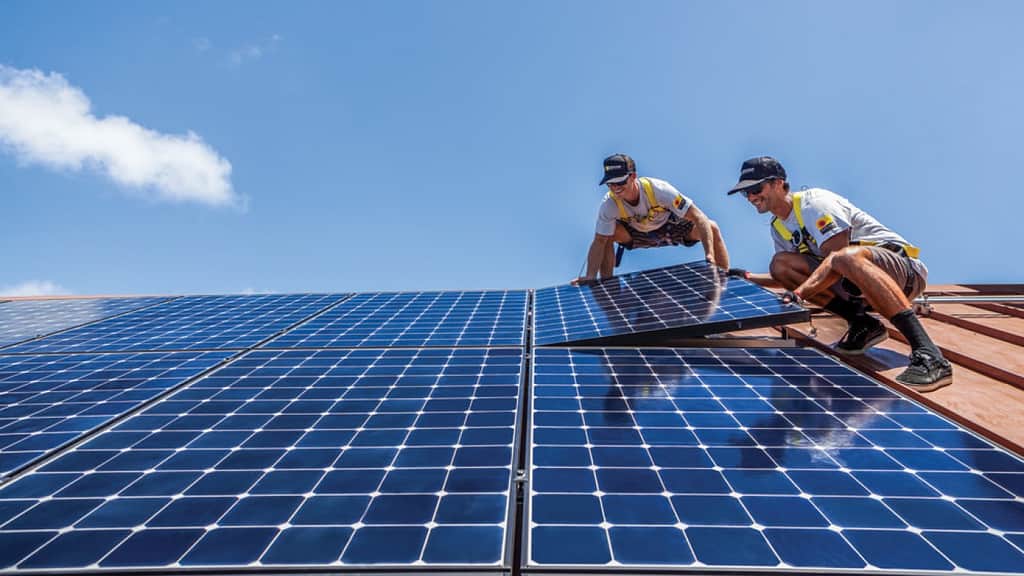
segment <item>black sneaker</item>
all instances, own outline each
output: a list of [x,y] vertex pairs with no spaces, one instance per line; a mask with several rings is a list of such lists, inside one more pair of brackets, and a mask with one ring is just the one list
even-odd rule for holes
[[851,323],[847,332],[834,346],[834,350],[849,355],[863,355],[869,348],[889,338],[887,330],[881,322],[868,315]]
[[925,349],[916,349],[911,352],[909,365],[907,369],[896,377],[897,381],[919,392],[929,392],[948,385],[952,383],[952,368],[950,363],[940,356],[936,357],[929,351]]

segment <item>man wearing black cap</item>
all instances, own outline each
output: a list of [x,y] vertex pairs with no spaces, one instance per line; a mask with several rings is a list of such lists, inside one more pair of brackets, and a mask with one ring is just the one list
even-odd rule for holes
[[773,158],[765,156],[747,160],[742,164],[740,180],[728,193],[742,193],[758,212],[773,214],[771,234],[775,243],[776,253],[771,262],[769,275],[748,273],[737,269],[730,271],[767,286],[780,285],[788,290],[784,298],[795,301],[809,300],[846,319],[850,329],[834,347],[840,352],[857,355],[887,338],[887,331],[883,324],[865,311],[863,300],[888,319],[906,337],[912,348],[909,367],[895,379],[923,393],[952,383],[952,369],[925,331],[909,303],[924,291],[928,270],[918,257],[920,250],[844,198],[828,190],[813,188],[792,193],[783,166]]
[[600,274],[601,279],[611,277],[615,265],[614,242],[627,249],[674,245],[692,246],[698,242],[703,244],[706,261],[728,270],[729,258],[718,224],[708,218],[691,200],[680,193],[668,182],[653,178],[637,176],[634,160],[625,154],[616,154],[604,159],[604,176],[599,184],[609,186],[609,191],[600,205],[595,236],[588,252],[586,274],[572,282],[576,284],[593,281]]

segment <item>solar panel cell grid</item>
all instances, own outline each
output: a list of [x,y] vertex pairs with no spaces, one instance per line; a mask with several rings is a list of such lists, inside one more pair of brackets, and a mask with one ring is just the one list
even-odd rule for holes
[[798,349],[549,349],[534,350],[527,566],[583,569],[596,566],[701,568],[851,569],[1019,572],[1024,569],[1024,462],[813,350]]
[[135,408],[150,399],[215,365],[229,356],[225,353],[184,353],[144,353],[0,356],[0,475],[10,472]]
[[0,490],[0,567],[23,569],[144,567],[286,565],[499,566],[504,559],[514,441],[523,358],[520,348],[300,351],[253,351]]
[[534,299],[534,343],[539,346],[555,344],[591,342],[601,338],[641,333],[670,331],[674,336],[695,336],[741,328],[750,328],[805,320],[807,312],[797,305],[783,304],[776,295],[746,280],[727,277],[705,263],[681,265],[623,275],[588,286],[561,286],[537,290]]
[[127,311],[152,305],[167,300],[163,298],[85,298],[87,299],[9,301],[0,303],[0,347],[119,314]]
[[344,295],[327,295],[308,294],[300,295],[196,296],[179,298],[155,307],[148,308],[5,349],[4,353],[34,353],[167,350],[242,349],[250,347],[341,299]]
[[275,348],[294,347],[321,348],[339,347],[456,346],[518,346],[524,343],[527,291],[486,291],[464,292],[445,292],[371,293],[358,294],[321,316],[277,338],[266,346]]

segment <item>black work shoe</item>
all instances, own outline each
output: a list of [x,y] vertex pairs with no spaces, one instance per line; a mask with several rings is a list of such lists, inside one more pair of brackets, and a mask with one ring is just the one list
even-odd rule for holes
[[834,345],[834,349],[844,354],[851,355],[863,355],[869,348],[889,338],[887,330],[881,322],[869,316],[865,316],[856,320],[851,324],[846,334]]
[[927,350],[923,349],[916,349],[911,352],[909,365],[907,369],[896,377],[897,381],[919,392],[929,392],[948,385],[952,383],[952,368],[950,363],[941,356],[937,357]]

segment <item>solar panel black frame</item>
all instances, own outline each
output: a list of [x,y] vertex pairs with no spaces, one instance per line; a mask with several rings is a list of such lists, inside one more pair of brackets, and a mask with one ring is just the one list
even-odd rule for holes
[[[447,291],[370,292],[356,293],[326,313],[287,332],[266,343],[263,347],[270,348],[322,349],[340,348],[459,347],[504,347],[525,345],[530,302],[528,290],[454,290]],[[405,336],[416,320],[425,313],[431,304],[444,297],[462,298],[465,294],[484,298],[500,295],[511,306],[523,308],[521,314],[497,316],[492,327],[498,327],[504,321],[510,323],[514,317],[518,322],[516,338],[502,332],[484,339],[474,335],[464,336],[466,324],[458,337]],[[421,304],[417,300],[431,298],[413,322],[392,322],[407,308]],[[388,311],[396,301],[403,304],[400,310]],[[372,330],[363,337],[366,325],[374,326]],[[433,324],[436,330],[444,327],[443,321]],[[396,331],[402,332],[395,336],[386,335]],[[455,310],[453,306],[446,309],[450,313]],[[375,316],[381,310],[386,312]]]
[[[874,384],[875,393],[865,396],[863,400],[872,400],[879,401],[889,395],[901,406],[912,406],[915,410],[908,412],[889,412],[895,414],[901,414],[905,417],[909,415],[918,415],[930,421],[939,420],[944,426],[934,430],[923,427],[912,428],[914,434],[921,431],[930,431],[927,443],[935,442],[935,446],[945,443],[949,446],[937,451],[959,450],[966,452],[974,450],[993,457],[988,464],[993,467],[985,474],[1001,474],[1005,476],[1013,476],[1013,480],[1001,477],[998,483],[988,479],[993,488],[1007,493],[1014,498],[1003,497],[999,501],[1008,502],[1017,509],[1018,518],[1006,517],[1002,518],[990,510],[986,512],[988,518],[993,518],[1005,524],[1016,522],[1020,530],[1005,530],[992,528],[988,523],[981,524],[987,527],[987,531],[975,530],[966,534],[1006,536],[1005,540],[1000,540],[1006,545],[1004,549],[991,549],[993,553],[1003,552],[1008,548],[1013,555],[1012,570],[977,570],[985,573],[1014,574],[1024,572],[1024,458],[984,438],[941,415],[936,413],[890,388],[878,382],[838,360],[811,348],[760,348],[754,349],[732,348],[709,349],[693,348],[639,348],[617,347],[549,347],[545,348],[534,348],[531,354],[530,405],[527,410],[528,421],[525,425],[525,460],[527,476],[523,500],[523,520],[519,526],[523,559],[518,568],[523,574],[601,574],[606,575],[630,573],[647,574],[692,574],[696,573],[711,574],[717,573],[736,574],[760,574],[769,573],[792,574],[819,574],[826,573],[860,575],[867,574],[943,574],[976,573],[976,569],[968,568],[965,573],[962,565],[950,564],[959,570],[948,569],[944,570],[934,569],[907,569],[899,566],[887,568],[871,564],[861,568],[846,566],[830,567],[788,565],[784,563],[776,566],[760,565],[711,565],[700,563],[688,534],[686,538],[691,557],[697,563],[684,565],[662,564],[623,564],[614,562],[611,540],[607,534],[608,526],[600,525],[606,531],[605,542],[609,550],[609,556],[613,561],[610,565],[597,564],[555,565],[531,564],[532,545],[531,530],[537,525],[533,521],[533,487],[535,483],[534,473],[538,468],[534,463],[535,432],[534,418],[537,414],[535,403],[539,397],[534,387],[538,354],[555,354],[568,351],[569,355],[575,352],[587,352],[624,351],[628,353],[651,353],[656,354],[665,352],[686,354],[719,353],[731,354],[746,352],[759,356],[776,353],[816,358],[848,373],[852,373],[854,378],[862,381],[866,380]],[[931,545],[935,551],[939,546],[925,540],[921,534],[926,532],[937,538],[945,533],[961,534],[961,532],[950,532],[936,528],[914,528],[908,520],[904,525],[912,527],[894,532],[901,534],[905,531],[918,535],[918,539]],[[601,467],[594,466],[592,451],[589,434],[585,433],[587,448],[591,464],[589,469],[593,471],[595,489],[601,492],[601,484],[597,477],[597,472]],[[899,499],[901,495],[886,494],[882,496],[875,494],[879,491],[877,485],[873,485],[868,489],[863,491],[880,501],[884,499]],[[719,465],[709,453],[704,457],[715,466],[714,470],[722,470],[717,473],[728,486],[728,477],[722,473],[731,469]],[[833,497],[843,493],[841,487],[833,491],[817,494],[816,498]],[[905,423],[897,421],[897,426],[883,431],[901,432],[910,430]],[[761,537],[766,543],[770,542],[763,532],[774,528],[776,531],[789,529],[768,525],[761,528]],[[870,527],[847,525],[846,531],[861,529],[863,533],[870,531]],[[861,548],[848,543],[847,546],[863,559]],[[865,472],[858,469],[851,470],[840,461],[840,471],[849,470],[847,474],[853,476],[849,472]],[[803,494],[807,492],[801,484],[790,478],[791,483]],[[927,500],[943,501],[954,498],[943,493],[941,498],[928,498]],[[792,545],[800,548],[815,545],[800,541]],[[744,427],[746,421],[736,418],[744,432],[752,427]],[[972,543],[983,547],[991,542],[976,541],[967,545],[968,549]],[[1000,466],[1012,466],[1015,470],[1011,472],[1000,470]],[[783,557],[771,547],[768,551],[778,559]],[[607,520],[604,504],[600,504],[602,519]],[[877,431],[874,429],[866,427],[853,430],[855,435],[862,430]],[[945,546],[955,546],[955,542],[946,537]],[[781,468],[786,472],[793,472],[798,467],[792,466],[788,468]],[[938,476],[943,472],[927,471],[923,473]],[[775,411],[785,419],[790,412]],[[959,495],[960,501],[973,500],[968,496]],[[845,412],[825,412],[831,417]],[[596,496],[600,500],[609,493],[602,492]],[[900,444],[890,445],[890,449],[901,449]],[[819,530],[834,534],[831,527]],[[967,491],[971,488],[958,487],[953,490]],[[907,466],[895,457],[891,457],[896,463]],[[661,447],[678,447],[670,442]],[[842,384],[830,384],[845,391]],[[754,446],[758,448],[761,443],[756,437]],[[741,411],[731,411],[728,415],[741,414]],[[843,372],[836,372],[832,377],[842,376]],[[814,498],[815,494],[808,494],[808,500]],[[907,496],[902,500],[913,500],[913,497]],[[798,428],[802,432],[813,428]],[[580,415],[585,412],[581,403]],[[748,518],[753,519],[755,515],[748,513]],[[581,398],[577,387],[577,401]],[[887,417],[887,413],[882,412],[878,414]],[[671,504],[669,509],[676,509],[675,505]],[[705,443],[698,438],[698,445]],[[682,444],[678,446],[687,447],[691,444]],[[827,520],[827,516],[822,511],[821,515]],[[653,464],[658,465],[657,460],[652,459]],[[978,555],[983,555],[988,551],[981,551]],[[627,471],[635,468],[620,468]],[[869,467],[865,467],[868,472],[873,470]],[[857,483],[863,482],[858,476]],[[873,440],[868,440],[867,444],[872,444]],[[582,496],[590,492],[580,492]],[[949,436],[942,437],[947,431]],[[763,497],[755,493],[754,497]],[[687,528],[693,528],[692,522]],[[974,468],[966,467],[973,472]],[[580,429],[574,426],[572,430]],[[1006,458],[996,458],[1000,455]],[[709,496],[714,491],[708,491]],[[981,498],[982,502],[989,501]],[[715,429],[712,425],[708,429]],[[642,412],[636,409],[637,414]],[[750,496],[749,491],[745,496]],[[946,552],[945,547],[941,551]]]
[[[38,309],[30,313],[56,316],[44,322],[32,324],[37,328],[25,327],[20,334],[12,332],[15,336],[5,337],[0,330],[0,354],[5,349],[24,342],[106,319],[163,303],[171,299],[167,297],[133,297],[119,298],[91,298],[28,300],[0,300],[0,326],[7,320],[3,317],[5,313],[15,313],[16,308]],[[102,309],[96,311],[90,316],[82,316],[80,309],[88,307],[97,307]],[[104,312],[103,307],[112,308]]]
[[[0,487],[0,494],[10,497],[0,499],[0,527],[13,519],[20,521],[25,518],[19,516],[34,505],[21,509],[12,516],[9,509],[12,502],[19,501],[19,496],[11,494],[8,489],[38,492],[31,498],[36,498],[38,504],[52,501],[45,498],[41,500],[37,499],[44,494],[38,491],[37,486],[30,483],[34,475],[38,481],[42,475],[48,476],[38,483],[52,495],[76,487],[80,481],[88,481],[89,473],[74,473],[72,479],[60,479],[57,486],[47,487],[46,483],[50,480],[49,476],[60,475],[62,468],[69,469],[82,464],[75,462],[76,455],[81,456],[83,452],[91,450],[102,450],[110,447],[112,454],[102,463],[97,462],[86,466],[99,472],[110,472],[103,469],[114,460],[130,454],[130,450],[118,449],[111,447],[121,441],[121,435],[130,434],[137,426],[132,422],[152,416],[153,413],[161,413],[161,405],[181,401],[185,398],[194,396],[197,400],[202,394],[204,380],[220,378],[234,378],[239,375],[225,376],[223,372],[231,372],[233,367],[240,367],[239,364],[245,362],[246,358],[274,356],[276,359],[288,357],[303,357],[309,359],[322,355],[328,357],[332,355],[346,358],[351,357],[365,356],[369,354],[378,354],[377,359],[383,358],[390,353],[394,354],[392,359],[404,356],[410,358],[424,352],[424,357],[445,355],[449,359],[455,358],[459,355],[469,357],[478,354],[485,358],[489,357],[496,358],[494,366],[514,366],[518,376],[515,385],[515,409],[511,415],[511,423],[508,427],[511,438],[511,444],[508,454],[507,478],[504,482],[504,488],[500,493],[504,499],[502,528],[501,547],[501,558],[495,564],[471,564],[403,565],[399,564],[363,565],[358,564],[340,565],[336,562],[329,565],[323,565],[311,564],[307,565],[299,564],[288,565],[280,564],[270,564],[257,567],[249,565],[223,565],[191,566],[183,567],[179,565],[171,566],[134,567],[130,566],[119,568],[115,566],[100,569],[97,565],[93,564],[82,567],[69,567],[68,569],[52,567],[39,570],[27,569],[12,569],[8,566],[7,570],[15,572],[47,572],[55,570],[78,572],[107,572],[111,571],[118,572],[128,571],[135,572],[182,572],[189,573],[197,571],[208,572],[270,572],[275,573],[299,571],[306,573],[311,572],[356,572],[360,573],[389,572],[393,573],[398,570],[407,573],[469,573],[492,574],[500,572],[508,572],[515,549],[513,545],[516,533],[515,525],[516,521],[516,495],[517,477],[516,472],[521,465],[519,458],[520,450],[522,413],[525,403],[525,381],[527,377],[527,356],[523,347],[497,347],[493,348],[434,348],[412,349],[408,348],[398,349],[343,349],[321,350],[274,350],[260,349],[250,351],[215,371],[192,383],[194,386],[185,387],[170,396],[152,404],[143,412],[92,438],[87,442],[63,454],[59,457],[50,460],[31,473],[20,477],[14,482],[9,485]],[[52,534],[46,538],[30,544],[30,551],[26,553],[15,551],[8,554],[23,554],[20,560],[24,561],[36,555],[44,548],[63,536],[64,532]],[[99,502],[94,505],[90,504],[84,516],[79,515],[77,520],[71,519],[76,524],[81,522],[111,501],[108,498],[107,503]],[[194,537],[188,547],[184,549],[176,558],[180,560],[195,549],[197,542],[202,543],[206,534],[201,534]],[[118,537],[101,557],[104,558],[127,541],[131,533],[125,533]],[[208,468],[199,472],[199,476],[189,481],[187,485],[193,487],[204,479],[210,473],[216,471],[213,467],[216,463],[211,463]],[[460,451],[453,447],[447,470],[458,470],[459,466],[455,465]],[[460,429],[459,438],[461,439],[463,430],[472,430],[475,426],[467,426],[471,411],[467,408],[463,413],[463,425]],[[12,534],[23,535],[26,531],[15,528],[13,533],[9,527],[0,531],[0,541],[7,542],[4,538]],[[426,535],[420,545],[421,555],[427,553],[427,547],[430,541]],[[436,519],[443,501],[443,497],[438,497],[435,510],[432,517]],[[125,488],[124,486],[108,489],[104,484],[103,489],[107,492],[118,494]],[[267,554],[271,548],[269,539],[262,548],[259,557]],[[516,357],[518,363],[501,362],[501,356]],[[91,493],[85,493],[78,495],[84,499],[102,497]],[[66,502],[75,498],[69,494],[64,494],[58,498]],[[483,400],[486,405],[488,398],[498,399],[498,396],[483,395],[478,398]],[[172,416],[168,423],[173,422],[175,418],[180,418],[175,409],[170,412]],[[206,389],[224,391],[230,388],[218,388],[215,384]],[[177,457],[178,451],[173,451],[171,455],[167,456],[167,460]],[[128,483],[129,488],[136,485],[136,480],[141,480],[142,476]],[[152,522],[154,515],[148,514],[143,521]],[[234,510],[234,505],[238,500],[234,500],[225,510]],[[448,473],[446,471],[444,484],[442,490],[447,488]],[[90,533],[98,531],[85,528],[77,531]],[[252,472],[266,473],[257,465]],[[346,547],[351,541],[351,534],[344,539]],[[174,489],[174,492],[181,493],[186,491],[184,487]],[[296,508],[292,510],[292,515],[302,508],[302,503]],[[38,530],[52,532],[52,528],[42,527]],[[454,490],[447,493],[458,495],[461,490]],[[482,369],[478,373],[478,378],[486,374]],[[161,530],[157,526],[157,532],[150,531],[154,537]],[[370,505],[365,506],[364,513],[369,513]],[[269,369],[270,361],[261,366]],[[255,491],[256,486],[251,486],[247,491]],[[468,520],[462,524],[473,524],[473,520]],[[493,526],[489,522],[481,525],[488,527]],[[15,541],[14,544],[24,545],[24,542]],[[481,494],[491,494],[490,490],[486,490]],[[26,495],[20,494],[20,500],[24,500]],[[387,390],[393,390],[400,387],[392,386]],[[217,518],[223,519],[224,514],[218,514]],[[235,453],[231,452],[226,458],[231,458]],[[0,545],[0,558],[4,555]],[[333,470],[345,470],[345,467],[340,467]],[[443,400],[446,396],[442,394],[438,397]],[[480,424],[477,429],[482,425],[485,429],[488,424]],[[321,477],[318,483],[325,477],[321,471]],[[376,490],[380,490],[384,487],[380,484]],[[495,373],[502,374],[506,372],[499,370]],[[441,376],[442,372],[436,372],[437,377]],[[113,526],[108,526],[108,530],[114,530]],[[314,388],[310,386],[304,389],[309,390]],[[420,414],[428,414],[431,412],[420,412]],[[494,465],[485,463],[485,467]],[[250,482],[250,486],[259,482]],[[497,384],[503,387],[508,386],[504,384]],[[200,406],[205,400],[195,405]],[[112,470],[119,470],[116,465]],[[387,481],[387,474],[382,479]],[[143,449],[154,449],[148,446]],[[137,463],[133,469],[139,468]],[[461,372],[455,371],[456,376]],[[69,464],[64,462],[71,459]],[[469,491],[468,493],[482,493]],[[475,524],[482,524],[479,520]],[[126,475],[134,474],[125,472]],[[233,469],[229,465],[227,469]],[[88,491],[90,488],[82,488]],[[73,529],[68,533],[74,533]],[[238,529],[239,525],[233,528]],[[444,366],[448,366],[447,361]],[[484,363],[480,367],[488,364]],[[473,398],[477,398],[474,393]],[[166,464],[166,460],[161,461]],[[462,465],[465,470],[466,465]],[[173,466],[169,470],[174,470]],[[3,567],[0,571],[5,571]],[[340,414],[344,414],[343,410]],[[122,497],[122,501],[126,498]]]
[[[694,262],[641,271],[614,277],[593,284],[576,287],[564,285],[535,290],[532,325],[533,346],[650,345],[666,339],[694,337],[731,331],[808,321],[810,312],[796,304],[783,304],[778,296],[746,279],[731,277],[704,262]],[[690,298],[707,307],[713,301],[707,290],[716,285],[721,286],[720,300],[713,310],[698,311],[705,320],[701,320],[685,301],[681,306],[678,298]],[[577,319],[587,314],[588,320],[576,322],[582,326],[579,330],[566,330],[566,316],[575,311]],[[663,293],[660,300],[652,305],[653,298],[646,294],[652,286]],[[699,279],[702,284],[697,290],[684,283],[687,277]],[[733,305],[727,298],[739,299],[736,305],[743,314],[733,313],[724,307]],[[633,329],[637,324],[626,316],[642,315],[643,326],[639,330]],[[632,286],[644,282],[644,298],[640,298]],[[571,308],[567,311],[559,302],[564,297],[571,298]],[[746,298],[753,298],[770,306],[771,312],[756,303],[749,302]],[[662,320],[664,316],[678,318],[668,322]],[[626,311],[619,309],[624,303]],[[602,316],[596,319],[595,311]],[[622,292],[613,296],[612,291]]]
[[[240,350],[252,347],[273,336],[349,297],[349,293],[330,294],[287,294],[184,296],[150,307],[141,309],[38,339],[11,346],[2,351],[7,354],[19,354],[193,350]],[[261,324],[259,318],[277,315]],[[288,311],[288,306],[294,306],[295,310]]]

